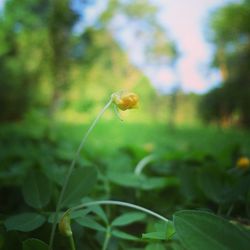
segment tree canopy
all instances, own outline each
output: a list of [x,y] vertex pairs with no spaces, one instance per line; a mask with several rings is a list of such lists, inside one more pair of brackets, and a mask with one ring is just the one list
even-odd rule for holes
[[44,108],[48,114],[53,115],[57,110],[67,107],[76,107],[81,110],[85,107],[91,107],[89,97],[93,98],[92,102],[102,99],[112,92],[119,89],[135,87],[143,82],[150,96],[154,91],[140,70],[133,66],[125,52],[116,39],[112,24],[118,15],[123,15],[126,20],[126,25],[133,26],[137,32],[142,33],[152,32],[160,39],[152,39],[152,35],[146,40],[144,50],[148,52],[147,56],[153,61],[161,63],[163,59],[169,61],[176,57],[174,43],[166,35],[166,31],[160,26],[155,17],[158,9],[149,1],[127,1],[111,0],[107,2],[106,9],[97,17],[95,22],[76,32],[75,27],[83,19],[87,5],[96,3],[89,1],[81,2],[81,11],[74,9],[72,0],[22,0],[7,0],[0,21],[0,44],[1,105],[7,107],[0,112],[1,121],[21,119],[26,112],[34,108]]
[[209,40],[211,41],[215,48],[213,63],[213,67],[219,68],[223,77],[221,85],[219,88],[208,93],[204,98],[201,105],[201,110],[204,118],[208,120],[227,120],[248,127],[250,126],[250,115],[249,111],[250,103],[250,74],[249,70],[250,66],[250,28],[249,24],[250,20],[250,0],[246,0],[239,3],[231,3],[215,11],[210,18]]

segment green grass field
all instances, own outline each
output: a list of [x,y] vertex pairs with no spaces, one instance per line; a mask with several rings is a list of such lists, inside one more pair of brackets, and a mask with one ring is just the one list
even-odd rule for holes
[[[81,209],[72,214],[72,229],[77,249],[107,249],[117,250],[122,249],[152,250],[159,249],[183,250],[182,245],[192,250],[200,250],[197,246],[202,245],[202,249],[212,249],[221,250],[216,246],[222,242],[224,246],[236,245],[228,249],[237,250],[238,243],[242,244],[242,249],[246,249],[250,239],[248,227],[250,218],[249,169],[240,169],[236,167],[239,156],[250,157],[250,132],[241,130],[224,130],[213,127],[178,127],[170,130],[165,124],[145,123],[104,119],[99,122],[90,135],[76,162],[76,166],[70,179],[64,203],[64,209],[91,201],[115,200],[116,205]],[[51,220],[63,181],[82,138],[89,127],[89,123],[56,122],[48,130],[47,123],[26,121],[18,124],[1,126],[0,175],[0,194],[2,206],[0,212],[1,221],[0,231],[4,240],[4,250],[25,249],[30,246],[48,250],[47,244],[51,227]],[[164,216],[170,220],[167,225],[133,208],[135,204]],[[55,249],[67,250],[70,243],[56,231]],[[154,158],[146,163],[139,174],[135,171],[137,164],[150,155]],[[129,203],[131,208],[121,205],[120,201]],[[198,243],[190,246],[190,238]],[[211,238],[211,242],[206,241],[206,234]],[[43,239],[43,243],[31,238]],[[230,221],[238,225],[236,228]],[[22,248],[22,243],[27,246]],[[213,234],[215,228],[217,233]]]
[[[124,121],[111,120],[111,121],[100,122],[94,130],[88,140],[87,145],[95,151],[97,150],[100,154],[113,154],[121,148],[127,146],[137,148],[146,152],[148,151],[169,153],[179,151],[184,152],[191,155],[200,153],[209,154],[219,157],[230,157],[229,153],[242,154],[250,154],[250,134],[248,131],[229,129],[221,129],[213,127],[186,127],[184,126],[169,130],[165,124],[135,123],[131,123]],[[81,138],[87,129],[88,124],[60,124],[58,128],[59,137],[64,140],[69,142],[72,141],[75,145],[80,142]]]

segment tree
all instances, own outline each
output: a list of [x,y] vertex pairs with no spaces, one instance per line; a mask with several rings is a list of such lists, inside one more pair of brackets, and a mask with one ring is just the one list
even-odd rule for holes
[[53,85],[51,102],[50,107],[50,114],[52,115],[57,110],[59,105],[62,98],[63,92],[68,88],[69,84],[69,78],[70,56],[70,50],[72,45],[70,44],[72,35],[72,29],[78,18],[77,14],[70,8],[71,0],[52,0],[51,2],[49,14],[48,33],[50,48],[50,62],[51,74]]
[[[1,45],[0,50],[0,62],[2,66],[0,72],[3,84],[1,84],[2,106],[7,107],[2,113],[2,119],[21,119],[30,108],[45,107],[51,118],[58,109],[71,106],[70,102],[76,97],[84,107],[89,105],[89,94],[94,101],[102,99],[112,92],[124,88],[137,88],[137,86],[148,82],[139,69],[132,65],[125,51],[119,43],[112,25],[119,12],[126,18],[125,26],[134,27],[134,31],[147,38],[142,46],[148,53],[152,62],[162,63],[171,58],[172,48],[162,28],[157,23],[155,17],[157,9],[148,1],[128,1],[112,0],[108,1],[107,9],[100,15],[96,22],[89,27],[85,27],[82,31],[74,32],[74,26],[85,13],[78,13],[76,9],[72,9],[73,0],[8,0],[5,7],[3,16],[0,23],[1,27],[0,34]],[[160,38],[156,40],[146,34],[153,31]],[[83,10],[90,1],[81,1]],[[151,95],[152,88],[148,88],[148,94]],[[83,104],[86,100],[87,105]]]
[[[201,109],[205,115],[206,108],[210,109],[217,108],[216,112],[211,110],[211,119],[215,118],[218,119],[227,117],[228,120],[234,116],[238,117],[238,122],[243,126],[250,127],[250,116],[249,112],[250,102],[250,74],[249,70],[250,66],[250,28],[249,24],[250,20],[250,0],[246,0],[240,3],[232,3],[221,8],[214,12],[210,20],[210,40],[214,45],[216,49],[214,55],[213,66],[219,68],[223,77],[223,81],[221,87],[217,90],[212,91],[206,95],[202,102]],[[218,95],[218,90],[222,94]],[[217,113],[215,117],[213,113]]]
[[[6,2],[0,22],[0,66],[1,83],[0,88],[0,100],[2,108],[0,114],[0,120],[15,120],[20,119],[33,103],[35,93],[37,92],[38,82],[41,75],[42,69],[38,70],[41,66],[43,59],[44,49],[47,44],[43,42],[45,33],[43,25],[43,21],[46,17],[46,13],[48,6],[48,1],[43,0],[26,0],[22,1],[14,0],[10,0]],[[35,57],[35,61],[31,59]]]
[[2,81],[1,88],[1,104],[7,108],[1,114],[1,120],[20,119],[31,106],[40,105],[48,107],[50,115],[54,113],[58,104],[65,94],[67,87],[69,87],[69,68],[71,57],[70,53],[73,27],[77,20],[77,14],[70,8],[71,0],[8,0],[5,5],[3,15],[0,22],[1,28],[1,32],[0,36],[1,42],[0,54],[1,72],[0,72]]

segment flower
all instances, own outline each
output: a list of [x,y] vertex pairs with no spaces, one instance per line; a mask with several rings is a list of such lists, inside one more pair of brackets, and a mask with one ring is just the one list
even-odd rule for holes
[[116,94],[118,93],[113,94],[113,102],[120,110],[124,111],[128,109],[133,109],[138,107],[139,97],[135,93],[129,92],[130,93],[126,93]]
[[149,143],[144,144],[143,147],[144,150],[149,153],[153,152],[154,148],[155,150],[155,145],[154,144],[149,142]]
[[250,165],[250,161],[248,157],[240,157],[237,161],[236,165],[238,167],[236,168],[244,169],[248,169]]

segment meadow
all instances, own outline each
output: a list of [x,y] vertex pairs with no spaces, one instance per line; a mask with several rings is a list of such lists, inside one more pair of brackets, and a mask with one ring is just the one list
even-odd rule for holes
[[[225,246],[236,250],[239,244],[246,250],[249,242],[249,185],[249,166],[238,167],[240,157],[249,157],[250,146],[249,131],[234,129],[224,129],[212,126],[190,125],[169,128],[166,124],[143,119],[137,122],[128,116],[122,121],[117,118],[104,115],[103,119],[98,123],[91,133],[77,159],[75,168],[71,175],[62,206],[69,209],[66,217],[60,213],[61,233],[56,230],[54,249],[198,249],[220,249]],[[61,121],[48,126],[49,122],[29,119],[18,123],[1,126],[1,209],[1,249],[49,249],[48,241],[51,230],[55,208],[63,182],[81,139],[89,127],[89,123]],[[129,112],[140,112],[138,109]],[[226,234],[220,234],[222,229]]]

